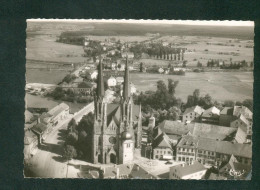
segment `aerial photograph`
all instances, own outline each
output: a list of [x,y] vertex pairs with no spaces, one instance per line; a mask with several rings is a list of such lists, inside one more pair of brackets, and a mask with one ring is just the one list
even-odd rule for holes
[[254,59],[254,22],[248,21],[137,20],[88,20],[44,19],[28,19],[26,33],[26,70],[24,144],[24,178],[73,178],[96,179],[147,179],[158,180],[162,179],[177,180],[184,179],[203,180],[250,180],[252,171],[252,150]]

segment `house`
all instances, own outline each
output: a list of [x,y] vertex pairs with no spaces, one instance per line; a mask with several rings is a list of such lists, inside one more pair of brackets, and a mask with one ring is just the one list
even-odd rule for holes
[[201,122],[214,124],[218,124],[219,122],[220,110],[214,106],[204,111],[201,116]]
[[47,137],[47,135],[48,131],[49,133],[48,128],[45,124],[41,123],[39,123],[37,124],[31,128],[31,131],[35,133],[37,135],[38,141],[39,146],[46,137]]
[[97,79],[98,72],[96,71],[98,70],[93,70],[95,71],[91,71],[90,74],[92,80]]
[[69,113],[69,106],[67,104],[63,103],[60,104],[53,108],[47,113],[52,116],[50,121],[52,124],[52,126],[55,126],[60,122],[68,117]]
[[164,69],[163,68],[159,68],[158,71],[161,75],[164,71]]
[[112,87],[117,85],[117,83],[116,78],[115,78],[112,76],[110,76],[110,79],[109,77],[107,81],[108,87]]
[[194,163],[188,164],[185,163],[170,167],[169,178],[170,179],[194,179],[198,180],[203,178],[207,170],[202,164],[196,161],[192,162]]
[[135,94],[137,91],[137,90],[134,84],[131,82],[130,85],[130,92],[131,94]]
[[185,124],[181,122],[176,121],[164,120],[164,121],[154,128],[154,138],[155,138],[163,132],[168,135],[176,135],[180,137],[184,135],[191,135],[197,137],[202,137],[217,140],[232,140],[236,133],[237,129],[233,128],[215,125],[202,123],[189,123]]
[[185,123],[191,121],[193,121],[200,118],[200,117],[205,110],[199,106],[192,106],[194,107],[187,108],[183,114],[182,121]]
[[239,118],[235,120],[230,123],[230,127],[235,128],[239,128],[239,131],[244,130],[246,132],[248,140],[250,140],[252,135],[252,120],[245,118],[245,116],[241,114],[240,114]]
[[190,164],[196,160],[196,152],[198,141],[198,139],[199,138],[188,135],[186,136],[184,136],[177,145],[176,148],[176,161],[182,161]]
[[230,126],[231,122],[232,122],[240,117],[240,115],[243,115],[248,121],[252,121],[252,118],[253,114],[247,107],[243,106],[235,106],[233,107],[226,107],[220,112],[220,116],[219,121],[220,125],[226,126]]
[[236,133],[235,138],[235,142],[239,143],[243,143],[241,144],[248,142],[247,139],[247,128],[242,126],[239,126]]
[[37,152],[38,148],[37,149],[38,144],[38,140],[36,135],[30,130],[26,130],[28,131],[25,131],[24,138],[24,157],[25,159],[29,159]]
[[166,134],[163,133],[160,135],[155,139],[154,140],[152,145],[153,151],[153,159],[173,159],[173,148],[169,138]]
[[252,146],[248,144],[242,144],[225,141],[221,141],[213,139],[206,138],[200,137],[196,137],[189,135],[183,136],[179,143],[177,144],[176,149],[176,161],[183,161],[187,163],[191,163],[192,161],[196,160],[205,165],[213,166],[225,162],[227,162],[231,155],[234,155],[239,162],[243,164],[251,165],[252,153]]

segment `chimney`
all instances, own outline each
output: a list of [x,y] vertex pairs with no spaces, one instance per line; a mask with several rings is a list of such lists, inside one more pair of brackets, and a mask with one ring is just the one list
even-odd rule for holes
[[40,122],[40,116],[39,118],[38,116],[37,121],[38,124],[42,122]]
[[139,166],[138,167],[137,165],[136,170],[139,171]]
[[116,169],[116,179],[119,179],[120,171],[118,167]]
[[180,165],[183,167],[186,165],[183,163]]

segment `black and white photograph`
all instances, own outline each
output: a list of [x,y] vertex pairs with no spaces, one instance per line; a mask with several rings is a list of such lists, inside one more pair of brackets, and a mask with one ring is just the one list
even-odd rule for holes
[[136,20],[52,19],[28,19],[26,33],[26,67],[24,143],[24,178],[73,178],[96,179],[129,179],[210,180],[251,180],[252,166],[252,150],[254,59],[254,21],[180,20]]

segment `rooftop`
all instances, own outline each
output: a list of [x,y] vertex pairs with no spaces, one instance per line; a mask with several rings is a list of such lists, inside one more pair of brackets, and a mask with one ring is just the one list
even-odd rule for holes
[[214,106],[208,109],[203,112],[202,117],[211,117],[215,115],[220,115],[220,110]]
[[194,107],[187,108],[183,114],[184,115],[188,113],[194,112],[200,115],[205,111],[204,109],[199,106],[192,106]]
[[63,111],[66,110],[70,109],[69,108],[69,106],[67,104],[63,103],[62,103],[58,105],[49,111],[48,114],[49,114],[54,117],[55,117]]
[[175,173],[181,178],[187,175],[189,175],[197,172],[206,170],[206,169],[202,164],[197,161],[194,161],[194,163],[189,165],[187,164],[186,163],[174,166],[171,167],[170,170],[174,170]]

